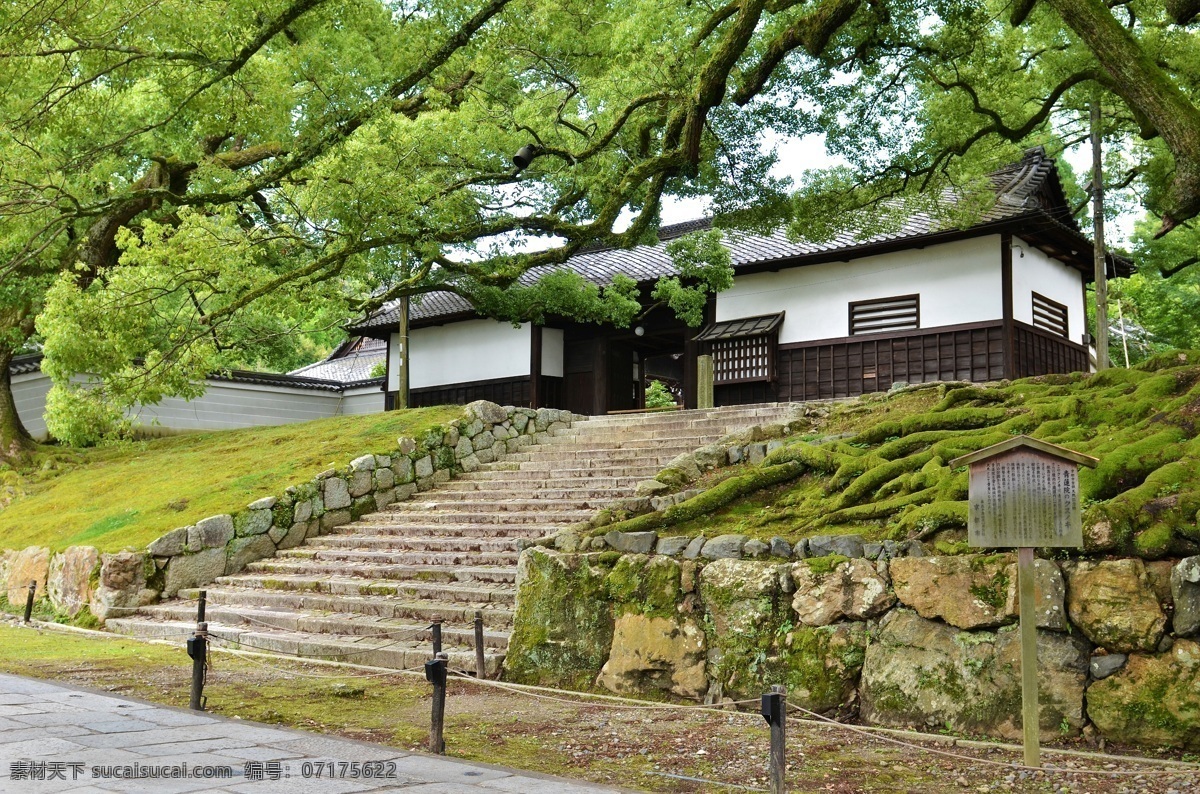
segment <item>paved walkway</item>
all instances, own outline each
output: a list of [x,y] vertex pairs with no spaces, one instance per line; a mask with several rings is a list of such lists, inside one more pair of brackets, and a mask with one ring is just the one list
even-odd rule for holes
[[[290,730],[162,706],[83,688],[0,674],[0,792],[17,794],[47,792],[119,792],[165,794],[196,792],[238,794],[348,794],[352,792],[403,792],[407,794],[496,794],[503,791],[524,794],[586,794],[614,789],[500,767],[399,751],[393,748]],[[149,777],[165,772],[176,777]]]

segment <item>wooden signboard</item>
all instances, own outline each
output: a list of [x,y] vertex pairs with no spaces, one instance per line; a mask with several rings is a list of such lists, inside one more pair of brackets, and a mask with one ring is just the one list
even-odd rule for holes
[[1018,586],[1022,666],[1022,716],[1026,766],[1040,767],[1037,681],[1034,549],[1038,547],[1083,547],[1077,466],[1096,466],[1098,459],[1025,436],[1020,436],[949,461],[952,467],[969,465],[968,540],[970,547],[1018,549]]

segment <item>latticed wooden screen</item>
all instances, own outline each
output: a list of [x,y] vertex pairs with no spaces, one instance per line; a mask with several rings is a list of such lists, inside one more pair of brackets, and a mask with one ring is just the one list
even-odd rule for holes
[[714,385],[722,385],[761,380],[770,380],[773,376],[772,368],[774,341],[772,336],[757,336],[715,341],[711,344],[714,368]]
[[784,318],[784,313],[728,320],[711,324],[696,337],[696,341],[707,342],[709,351],[713,357],[714,373],[714,385],[725,385],[774,380],[778,333],[778,329]]
[[1035,292],[1032,295],[1032,304],[1033,326],[1050,332],[1063,337],[1068,337],[1068,311],[1066,306]]

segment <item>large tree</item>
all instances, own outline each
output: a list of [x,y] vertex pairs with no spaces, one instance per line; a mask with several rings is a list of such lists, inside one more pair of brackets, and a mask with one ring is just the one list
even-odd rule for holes
[[[999,0],[867,0],[608,0],[273,0],[138,4],[111,0],[10,3],[0,14],[0,275],[0,360],[29,337],[29,318],[40,315],[49,371],[60,381],[79,371],[95,372],[118,403],[189,391],[202,374],[320,317],[343,316],[355,297],[370,293],[375,301],[437,289],[457,290],[498,316],[531,316],[558,309],[620,319],[634,309],[628,281],[579,301],[569,276],[550,277],[538,293],[508,289],[530,268],[558,263],[589,242],[630,245],[653,235],[663,195],[711,194],[732,224],[765,226],[790,215],[811,236],[856,221],[844,210],[873,206],[873,224],[885,224],[891,211],[951,189],[970,197],[946,223],[965,223],[990,200],[981,176],[1032,142],[1060,150],[1082,134],[1082,109],[1098,96],[1105,104],[1110,140],[1132,140],[1120,179],[1157,218],[1159,235],[1187,226],[1200,210],[1200,113],[1194,100],[1200,65],[1190,1]],[[791,207],[766,173],[772,158],[758,144],[762,131],[790,136],[820,128],[849,167],[810,178]],[[523,145],[534,146],[532,165],[518,173],[508,158]],[[22,439],[1,420],[0,441],[8,449]],[[5,419],[6,371],[0,370],[0,420]],[[634,218],[626,232],[612,231],[624,213]]]

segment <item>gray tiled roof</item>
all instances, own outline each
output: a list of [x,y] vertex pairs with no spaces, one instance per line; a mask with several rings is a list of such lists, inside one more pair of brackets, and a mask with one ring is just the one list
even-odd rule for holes
[[[1078,229],[1066,208],[1054,163],[1040,147],[1027,151],[1022,160],[991,173],[990,179],[998,195],[997,201],[974,225],[982,226],[1029,215],[1079,235]],[[824,242],[789,239],[783,230],[767,236],[727,231],[724,239],[735,271],[756,264],[800,258],[907,239],[913,239],[947,230],[932,216],[924,212],[913,214],[897,229],[863,239],[846,232]],[[565,267],[578,272],[594,284],[607,285],[618,272],[645,283],[674,272],[673,263],[666,250],[666,243],[685,234],[712,227],[710,219],[700,219],[660,228],[658,244],[638,246],[631,249],[609,248],[584,249],[561,265],[532,269],[522,276],[520,283],[531,283],[554,268]],[[468,301],[452,293],[438,292],[422,296],[410,305],[410,322],[470,313],[474,310]],[[351,330],[364,330],[395,325],[399,319],[399,300],[387,304],[364,321],[351,326]],[[1080,235],[1081,244],[1088,242]]]
[[386,351],[369,351],[350,355],[340,358],[328,359],[291,371],[289,375],[346,383],[371,379],[371,373],[374,368],[385,361]]

